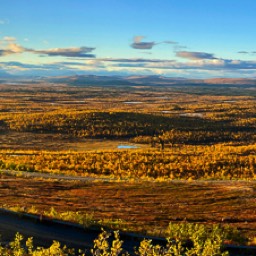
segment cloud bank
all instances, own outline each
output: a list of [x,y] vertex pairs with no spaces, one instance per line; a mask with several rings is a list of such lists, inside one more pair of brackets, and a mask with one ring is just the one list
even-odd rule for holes
[[244,76],[246,77],[251,76],[256,77],[256,61],[228,60],[230,59],[199,59],[186,62],[180,62],[176,60],[146,59],[117,59],[103,58],[101,59],[81,59],[78,61],[73,61],[57,62],[46,64],[33,64],[17,62],[0,62],[0,70],[13,74],[25,75],[30,74],[50,75],[67,74],[71,74],[71,72],[79,74],[113,74],[113,72],[116,74],[160,74],[169,76],[173,76],[177,75],[186,77],[187,76],[202,77],[205,75],[214,77],[223,74],[223,76]]
[[3,40],[0,40],[0,45],[3,45],[3,49],[0,49],[0,57],[18,53],[29,52],[34,54],[38,54],[42,56],[46,55],[47,56],[51,57],[58,56],[64,57],[85,58],[93,58],[97,57],[94,54],[90,53],[96,49],[93,47],[88,47],[84,46],[80,47],[58,48],[49,49],[43,50],[38,50],[24,47],[16,43],[16,38],[12,37],[4,37]]
[[[148,50],[153,48],[158,44],[169,44],[174,46],[172,48],[173,58],[168,59],[154,58],[131,58],[127,57],[121,58],[107,57],[97,58],[93,52],[97,48],[84,46],[78,47],[39,49],[28,48],[18,44],[15,37],[5,36],[0,42],[0,57],[11,55],[26,53],[30,53],[42,57],[46,57],[48,64],[37,64],[25,63],[17,61],[7,61],[7,57],[2,59],[6,61],[0,61],[0,71],[5,73],[28,74],[36,74],[53,75],[62,74],[74,72],[80,74],[88,73],[93,74],[114,74],[146,74],[161,74],[169,76],[173,74],[181,76],[200,74],[214,74],[218,76],[221,74],[231,74],[237,76],[240,74],[256,77],[256,61],[252,61],[236,59],[228,59],[216,57],[214,53],[210,53],[201,51],[184,51],[185,47],[174,41],[152,42],[143,40],[145,36],[136,36],[133,40],[132,48],[142,50]],[[61,57],[68,58],[61,62],[51,62],[50,59],[54,61],[54,57]],[[255,54],[255,51],[240,51],[239,54]]]

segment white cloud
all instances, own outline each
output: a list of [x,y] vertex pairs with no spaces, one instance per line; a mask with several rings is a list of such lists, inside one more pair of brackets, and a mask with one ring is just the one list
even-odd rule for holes
[[182,51],[177,51],[176,54],[177,58],[178,57],[194,60],[203,59],[215,59],[214,55],[210,53],[202,52],[198,52]]
[[16,40],[16,38],[15,37],[5,36],[3,39],[4,41],[9,42],[15,42]]
[[8,45],[8,49],[12,51],[14,53],[21,53],[25,51],[25,50],[26,49],[21,46],[15,43],[11,43]]
[[30,49],[26,49],[26,51],[38,54],[41,54],[49,56],[55,56],[72,57],[91,58],[93,58],[95,57],[95,55],[90,53],[91,52],[96,49],[92,47],[86,47],[82,46],[84,47],[79,47],[61,48],[55,48],[44,50],[38,50]]
[[239,60],[233,60],[232,59],[231,64],[237,65],[241,64],[241,61]]
[[140,36],[136,36],[133,38],[133,42],[130,46],[135,49],[146,50],[152,49],[155,45],[162,44],[166,44],[177,45],[178,43],[174,41],[171,41],[169,40],[156,43],[153,41],[149,42],[145,42],[141,41],[146,37],[144,36],[138,35]]
[[1,41],[0,39],[0,44],[4,48],[0,49],[0,56],[4,56],[18,53],[27,52],[49,56],[60,56],[65,57],[86,58],[95,58],[95,55],[90,53],[91,52],[96,48],[83,46],[81,47],[57,48],[53,48],[44,50],[38,50],[27,48],[24,47],[16,43],[16,39],[15,37],[5,36]]

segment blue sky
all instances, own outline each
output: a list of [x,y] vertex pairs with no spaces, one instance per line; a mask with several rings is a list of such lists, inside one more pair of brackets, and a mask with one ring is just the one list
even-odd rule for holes
[[63,75],[86,74],[109,75],[161,75],[173,77],[188,77],[197,78],[220,77],[256,77],[256,14],[256,0],[90,0],[1,0],[0,4],[0,74],[33,75]]

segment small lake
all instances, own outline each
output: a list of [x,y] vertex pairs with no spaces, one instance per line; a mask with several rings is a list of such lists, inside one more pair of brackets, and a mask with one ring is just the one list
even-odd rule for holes
[[198,117],[203,118],[204,116],[204,114],[202,113],[183,113],[179,115],[182,117]]
[[136,101],[127,101],[122,103],[126,104],[141,104],[144,102]]
[[177,113],[175,111],[163,110],[163,111],[160,112],[164,113]]
[[138,146],[130,145],[118,145],[117,148],[120,149],[133,149],[140,148]]

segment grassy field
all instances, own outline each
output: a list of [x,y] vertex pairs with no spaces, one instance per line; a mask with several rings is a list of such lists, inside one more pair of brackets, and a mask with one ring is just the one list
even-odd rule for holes
[[224,225],[229,224],[233,227],[239,228],[244,235],[253,237],[256,227],[256,217],[255,207],[256,185],[254,182],[240,181],[199,181],[185,182],[181,181],[163,182],[149,182],[144,181],[130,182],[102,182],[98,181],[90,182],[48,180],[8,176],[1,174],[1,194],[0,203],[3,207],[15,209],[22,211],[31,211],[40,214],[49,215],[53,217],[58,217],[57,213],[74,212],[78,212],[82,216],[87,216],[88,224],[92,225],[91,219],[103,225],[110,226],[116,229],[131,230],[142,233],[147,233],[155,235],[165,235],[165,230],[168,226],[169,222],[182,222],[184,221],[208,224],[219,223]]

